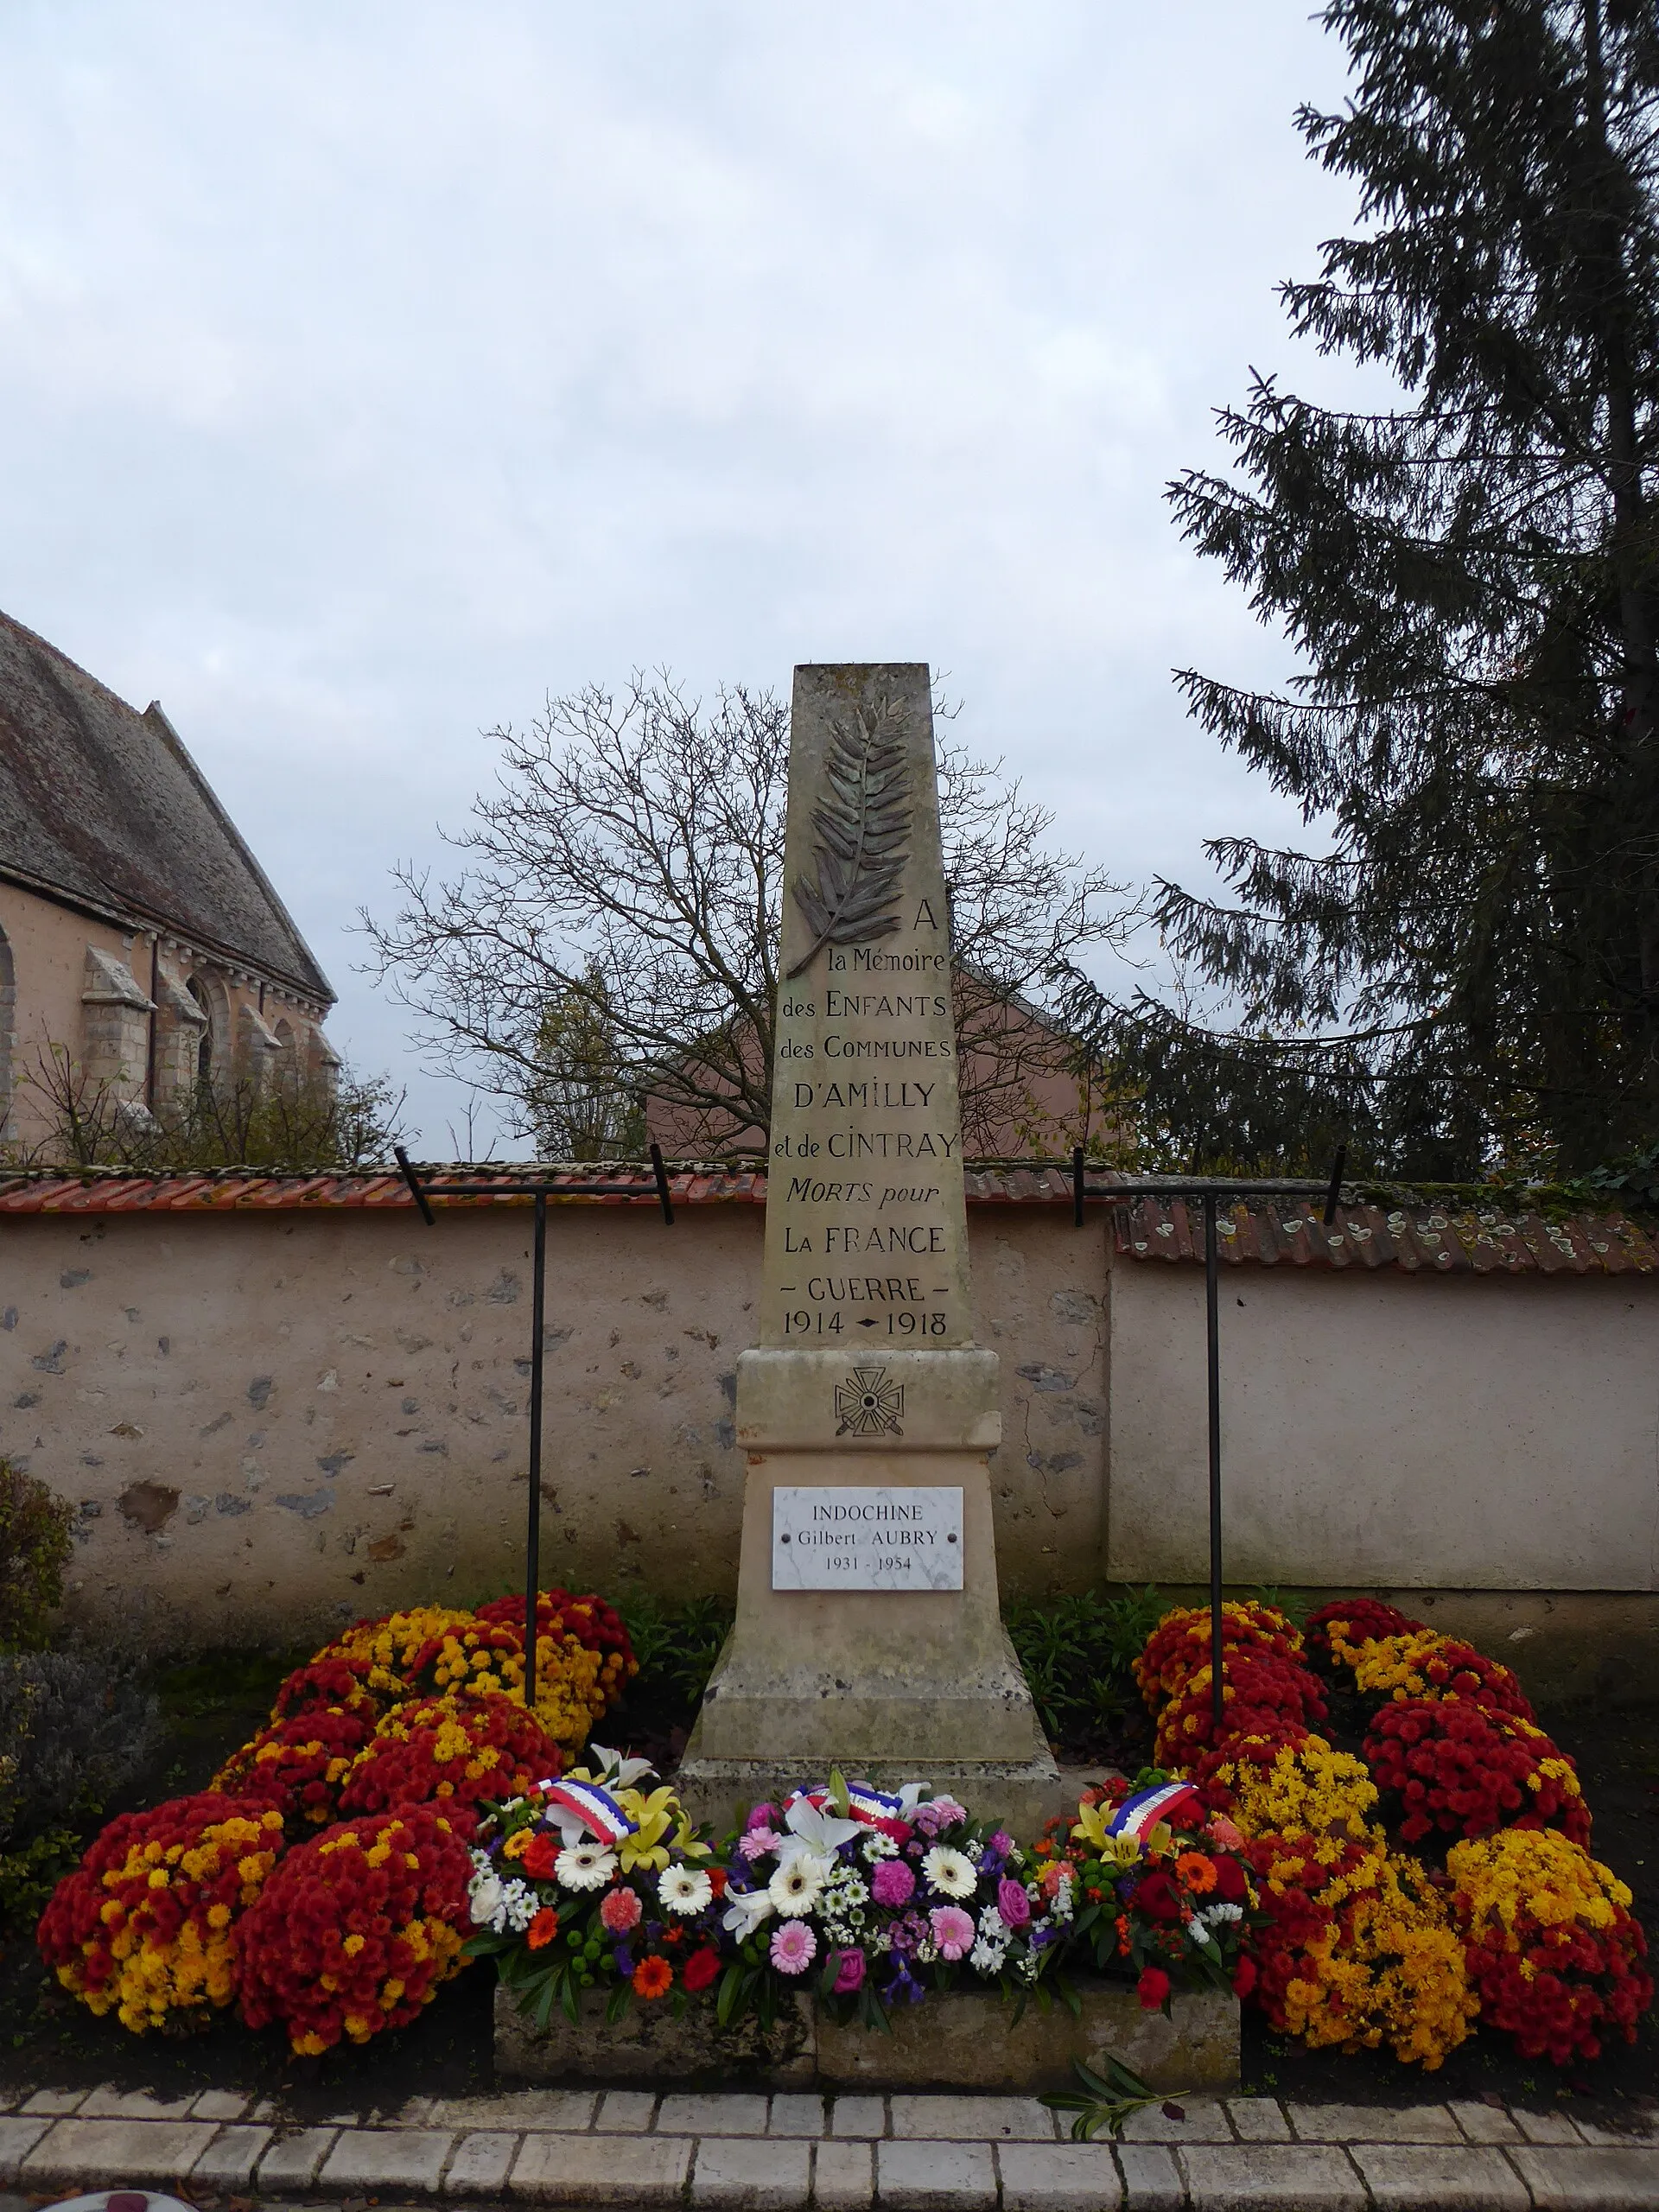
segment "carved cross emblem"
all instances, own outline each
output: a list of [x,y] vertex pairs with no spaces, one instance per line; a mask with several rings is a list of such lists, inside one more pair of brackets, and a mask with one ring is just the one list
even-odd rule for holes
[[904,1408],[904,1386],[887,1382],[883,1367],[855,1367],[848,1382],[836,1386],[836,1434],[874,1435],[883,1433],[902,1434],[899,1418]]

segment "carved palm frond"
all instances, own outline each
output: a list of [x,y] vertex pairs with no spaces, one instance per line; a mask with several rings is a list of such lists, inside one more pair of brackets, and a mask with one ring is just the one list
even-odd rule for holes
[[815,878],[802,870],[794,885],[793,896],[813,932],[811,947],[787,972],[790,980],[802,973],[826,944],[861,943],[891,934],[899,927],[899,917],[893,909],[906,860],[912,812],[902,709],[888,702],[874,711],[855,710],[853,727],[832,723],[826,756],[823,797],[811,817],[818,834],[814,851]]

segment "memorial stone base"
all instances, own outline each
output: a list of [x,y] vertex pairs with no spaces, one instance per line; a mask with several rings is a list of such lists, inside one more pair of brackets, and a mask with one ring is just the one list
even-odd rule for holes
[[831,2022],[804,1993],[785,2007],[767,2034],[752,2020],[721,2030],[709,2003],[693,2003],[677,2021],[666,2004],[635,2003],[614,2026],[605,2023],[603,1990],[587,1992],[578,2024],[557,2013],[545,2029],[537,2029],[504,1986],[495,1993],[495,2065],[499,2077],[535,2082],[693,2083],[704,2087],[1040,2092],[1076,2087],[1075,2060],[1098,2067],[1114,2055],[1154,2088],[1168,2093],[1231,2090],[1239,2082],[1239,2006],[1226,1992],[1173,1996],[1168,2015],[1142,2011],[1132,1983],[1103,1980],[1079,1982],[1080,2014],[1057,2002],[1028,2005],[1018,2022],[997,1993],[964,1989],[894,2010],[892,2035]]
[[[918,1779],[960,1796],[972,1813],[1007,1823],[1028,1839],[1070,1803],[999,1614],[988,1453],[998,1437],[995,1354],[970,1349],[892,1353],[880,1363],[882,1391],[903,1393],[902,1434],[839,1442],[833,1410],[850,1370],[848,1353],[762,1349],[744,1353],[738,1367],[738,1433],[749,1461],[736,1624],[709,1685],[677,1782],[687,1808],[719,1831],[734,1825],[748,1807],[798,1784],[824,1781],[831,1769],[881,1787]],[[793,1555],[775,1543],[774,1493],[781,1488],[909,1497],[925,1491],[961,1492],[960,1518],[931,1549],[960,1586],[774,1587]]]

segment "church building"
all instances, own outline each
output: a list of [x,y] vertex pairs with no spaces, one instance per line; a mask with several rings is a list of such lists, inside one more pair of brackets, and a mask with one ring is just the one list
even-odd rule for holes
[[334,995],[294,921],[156,701],[140,713],[22,624],[0,613],[0,1151],[27,1157],[54,1129],[51,1094],[41,1077],[54,1063],[125,1111],[160,1113],[199,1084],[263,1084],[278,1071],[331,1084],[340,1064],[322,1030]]

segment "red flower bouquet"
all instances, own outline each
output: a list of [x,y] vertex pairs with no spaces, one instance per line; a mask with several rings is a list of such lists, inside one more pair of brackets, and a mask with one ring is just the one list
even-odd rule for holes
[[372,1700],[364,1699],[355,1707],[313,1706],[270,1725],[229,1759],[213,1778],[213,1788],[227,1795],[256,1797],[313,1825],[326,1825],[336,1818],[340,1787],[355,1759],[372,1737],[376,1725]]
[[238,1929],[243,2017],[251,2028],[282,2021],[296,2052],[315,2056],[346,2037],[357,2043],[415,2018],[442,1981],[461,1969],[470,1922],[467,1892],[472,1868],[467,1850],[447,1819],[428,1806],[407,1806],[391,1813],[340,1824],[291,1853]]
[[1473,1840],[1502,1828],[1555,1828],[1578,1844],[1587,1844],[1592,1824],[1573,1763],[1540,1729],[1460,1697],[1389,1702],[1378,1712],[1364,1745],[1364,1757],[1384,1797],[1383,1817],[1410,1844],[1435,1831]]
[[509,1696],[497,1691],[464,1697],[443,1696],[416,1700],[391,1713],[357,1759],[340,1791],[341,1816],[429,1802],[449,1815],[456,1833],[469,1840],[475,1829],[478,1807],[524,1793],[538,1781],[556,1777],[562,1770],[560,1751],[536,1719]]
[[[1318,1681],[1307,1669],[1282,1656],[1257,1649],[1243,1649],[1224,1661],[1223,1740],[1233,1735],[1282,1733],[1287,1728],[1307,1732],[1326,1718],[1326,1707]],[[1159,1766],[1184,1769],[1215,1740],[1210,1669],[1206,1665],[1192,1674],[1183,1691],[1165,1707],[1157,1726],[1154,1758]]]
[[1634,2044],[1637,2021],[1653,2000],[1653,1980],[1643,1966],[1647,1946],[1643,1929],[1630,1914],[1631,1891],[1580,1847],[1556,1833],[1510,1830],[1479,1841],[1457,1844],[1447,1855],[1455,1916],[1465,1939],[1468,1973],[1478,1994],[1483,2024],[1513,2033],[1522,2056],[1562,2064],[1598,2056],[1608,2033]]
[[76,1871],[59,1883],[39,1924],[36,1939],[44,1963],[97,2015],[115,2009],[124,2026],[137,2033],[167,2024],[169,2015],[204,2019],[210,2007],[227,2005],[236,1991],[233,1924],[256,1900],[283,1849],[283,1815],[267,1802],[239,1801],[210,1791],[117,1818],[96,1838]]
[[1377,1599],[1362,1597],[1330,1601],[1309,1614],[1304,1626],[1307,1657],[1321,1672],[1330,1675],[1352,1666],[1351,1649],[1364,1641],[1415,1631],[1424,1625],[1395,1607]]
[[1483,1655],[1469,1644],[1426,1629],[1371,1640],[1357,1648],[1354,1662],[1355,1688],[1362,1696],[1397,1700],[1422,1698],[1454,1697],[1477,1702],[1493,1711],[1535,1723],[1535,1713],[1512,1671]]
[[[1209,1667],[1211,1653],[1211,1623],[1208,1608],[1178,1608],[1163,1616],[1134,1667],[1135,1678],[1154,1719],[1164,1705],[1184,1691],[1197,1671]],[[1251,1602],[1228,1602],[1223,1608],[1224,1667],[1231,1655],[1247,1650],[1263,1652],[1294,1662],[1302,1657],[1302,1639],[1286,1616],[1267,1605]]]

